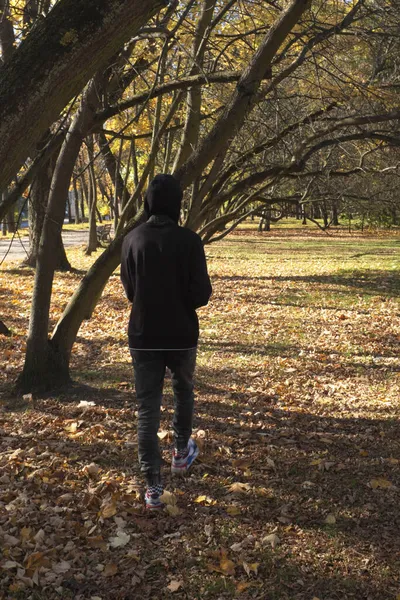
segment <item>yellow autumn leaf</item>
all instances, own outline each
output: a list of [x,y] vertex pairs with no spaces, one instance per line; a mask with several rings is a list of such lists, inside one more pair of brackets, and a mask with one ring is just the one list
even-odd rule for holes
[[165,489],[160,499],[165,505],[170,506],[175,506],[177,503],[177,499],[175,495],[170,492],[166,490]]
[[251,563],[243,562],[242,564],[245,571],[248,576],[253,572],[256,576],[258,573],[258,568],[260,564],[261,563]]
[[234,505],[230,505],[232,506],[228,506],[226,511],[229,515],[234,516],[241,514],[241,511],[239,507]]
[[231,560],[225,557],[222,557],[220,561],[220,567],[222,572],[227,575],[234,575],[235,573],[235,563]]
[[167,504],[165,508],[166,508],[167,512],[172,516],[176,516],[180,514],[181,511],[180,511],[179,507],[175,505]]
[[204,495],[200,495],[193,501],[196,503],[204,503],[208,505],[212,505],[216,504],[216,500],[208,496]]
[[393,484],[387,479],[382,477],[380,478],[376,478],[371,480],[370,482],[370,486],[372,489],[376,489],[380,488],[385,489],[393,487]]
[[197,497],[194,501],[196,503],[201,503],[206,501],[207,496],[205,495],[201,495]]
[[75,433],[77,430],[79,425],[78,422],[73,422],[66,425],[64,429],[69,433]]

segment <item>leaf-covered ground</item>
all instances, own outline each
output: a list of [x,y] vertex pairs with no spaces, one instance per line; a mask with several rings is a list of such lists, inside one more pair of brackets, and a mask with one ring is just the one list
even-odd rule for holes
[[[76,384],[60,396],[35,399],[11,411],[6,393],[22,365],[33,272],[9,267],[0,271],[1,317],[13,332],[12,338],[0,338],[1,356],[5,358],[0,377],[3,400],[0,412],[0,598],[44,599],[227,598],[282,600],[383,600],[400,598],[400,480],[399,237],[373,238],[290,230],[268,234],[241,231],[206,249],[215,293],[208,307],[200,311],[201,341],[198,354],[196,436],[203,452],[188,479],[170,478],[172,394],[167,381],[160,443],[164,451],[167,510],[154,516],[145,514],[140,497],[142,485],[137,466],[135,397],[125,331],[129,309],[116,273],[112,278],[92,320],[83,325],[74,352],[72,371]],[[55,282],[54,318],[60,313],[80,275],[62,273]],[[75,266],[82,267],[81,249],[69,253]]]

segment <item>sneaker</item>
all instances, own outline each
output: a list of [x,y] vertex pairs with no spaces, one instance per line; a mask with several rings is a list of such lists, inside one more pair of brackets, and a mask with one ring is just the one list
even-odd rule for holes
[[162,486],[157,485],[153,486],[148,486],[146,490],[145,497],[145,504],[146,508],[151,510],[156,509],[160,509],[164,508],[164,504],[161,499],[163,492]]
[[177,474],[182,474],[188,471],[194,461],[197,457],[199,453],[199,449],[195,441],[190,437],[186,451],[178,451],[175,449],[172,459],[171,472]]

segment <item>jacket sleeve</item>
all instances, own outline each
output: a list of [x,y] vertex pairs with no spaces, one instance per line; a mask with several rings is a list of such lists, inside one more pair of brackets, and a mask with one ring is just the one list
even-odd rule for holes
[[127,239],[125,238],[122,248],[121,259],[121,280],[128,300],[132,303],[133,301],[135,290],[134,286],[135,282],[135,267],[130,250],[130,246]]
[[207,304],[212,292],[212,288],[207,269],[206,259],[202,242],[200,237],[196,235],[191,254],[189,280],[189,301],[192,307],[196,309]]

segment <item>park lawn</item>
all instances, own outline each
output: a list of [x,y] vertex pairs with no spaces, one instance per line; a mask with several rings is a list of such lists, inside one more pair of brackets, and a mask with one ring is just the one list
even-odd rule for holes
[[[201,338],[198,355],[196,436],[203,452],[190,477],[178,481],[170,477],[172,394],[167,382],[160,435],[166,466],[167,511],[154,516],[145,514],[139,498],[142,486],[137,466],[134,392],[125,332],[129,311],[117,273],[112,277],[91,321],[83,323],[74,351],[71,370],[76,385],[61,394],[26,401],[13,411],[5,393],[22,365],[33,272],[14,268],[0,270],[1,317],[13,332],[12,338],[0,338],[0,349],[7,362],[0,375],[4,399],[0,416],[0,546],[0,598],[100,598],[104,600],[140,598],[253,598],[273,600],[400,599],[399,491],[400,487],[400,326],[399,236],[374,237],[293,230],[259,234],[246,228],[206,248],[214,292],[209,306],[200,310]],[[54,319],[59,315],[79,277],[78,273],[57,274],[53,304]],[[81,269],[91,261],[76,249],[68,253],[74,266]]]

